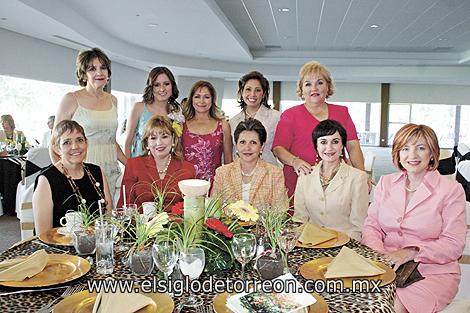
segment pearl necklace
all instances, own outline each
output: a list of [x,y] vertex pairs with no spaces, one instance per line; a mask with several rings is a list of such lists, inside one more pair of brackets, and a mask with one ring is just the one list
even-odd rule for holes
[[172,159],[171,152],[169,155],[169,158],[165,168],[162,170],[158,170],[158,165],[157,167],[158,173],[161,174],[165,174],[167,171]]
[[253,169],[250,173],[246,173],[242,170],[241,165],[240,163],[240,168],[242,176],[248,177],[252,177],[253,176],[256,169],[256,167],[257,163],[256,163],[254,168]]
[[251,114],[245,110],[245,119],[251,118],[255,118],[256,115],[259,109],[255,112],[256,113]]
[[414,192],[418,189],[417,188],[413,189],[409,188],[405,185],[404,189],[409,192]]

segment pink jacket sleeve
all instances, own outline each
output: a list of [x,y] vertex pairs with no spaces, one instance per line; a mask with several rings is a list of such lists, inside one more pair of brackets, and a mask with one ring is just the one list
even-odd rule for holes
[[460,184],[453,184],[452,189],[444,191],[449,193],[442,206],[442,218],[443,222],[442,231],[438,239],[430,241],[422,241],[416,245],[420,249],[415,260],[423,263],[444,264],[457,260],[461,256],[466,240],[467,227],[465,194]]
[[374,193],[374,201],[370,205],[368,211],[367,217],[363,225],[362,232],[362,243],[379,252],[383,252],[385,251],[383,242],[385,234],[381,228],[379,221],[378,212],[380,205],[383,193],[384,188],[383,183],[384,179],[380,178],[376,186]]

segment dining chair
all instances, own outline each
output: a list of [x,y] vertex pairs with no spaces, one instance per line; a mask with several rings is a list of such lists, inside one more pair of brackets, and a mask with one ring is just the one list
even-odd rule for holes
[[32,206],[32,202],[23,202],[21,205],[20,221],[21,239],[23,240],[32,236],[34,231],[34,219]]

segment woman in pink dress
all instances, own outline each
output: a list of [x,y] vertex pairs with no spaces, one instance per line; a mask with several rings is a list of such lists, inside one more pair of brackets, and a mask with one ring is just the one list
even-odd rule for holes
[[428,313],[439,312],[449,304],[456,295],[460,279],[460,271],[458,260],[462,254],[466,239],[467,226],[464,191],[458,183],[440,175],[436,169],[439,158],[439,149],[437,137],[432,129],[426,125],[407,124],[396,133],[392,148],[392,158],[395,165],[401,172],[382,176],[379,181],[374,196],[374,201],[370,206],[362,231],[362,242],[373,249],[386,255],[396,269],[402,264],[412,260],[419,263],[417,269],[424,278],[404,288],[397,288],[395,307],[396,313],[411,312]]
[[185,161],[186,160],[194,164],[196,171],[196,178],[206,180],[212,182],[215,175],[215,169],[222,165],[222,154],[223,154],[224,165],[232,162],[232,146],[230,128],[229,124],[224,119],[216,104],[216,91],[212,84],[206,81],[198,81],[192,87],[183,111],[186,121],[183,126],[183,130],[182,141]]
[[319,63],[312,61],[305,64],[300,70],[296,93],[306,102],[284,111],[277,126],[273,144],[273,153],[284,165],[283,169],[289,196],[294,194],[298,175],[305,175],[310,173],[314,164],[318,163],[317,156],[312,140],[312,132],[319,122],[327,119],[336,120],[346,129],[347,135],[346,149],[349,155],[349,159],[354,167],[364,171],[364,158],[359,143],[355,126],[346,107],[327,103],[326,99],[334,93],[334,83],[328,70]]

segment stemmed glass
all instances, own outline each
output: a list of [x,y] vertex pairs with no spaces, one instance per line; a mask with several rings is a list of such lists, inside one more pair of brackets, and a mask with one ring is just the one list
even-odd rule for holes
[[255,235],[248,233],[240,233],[233,236],[231,249],[237,261],[241,263],[242,268],[241,275],[241,279],[244,280],[244,273],[245,265],[250,262],[251,259],[255,256],[257,244]]
[[169,276],[173,271],[174,267],[178,260],[179,255],[178,254],[178,250],[177,246],[174,242],[168,241],[161,241],[153,244],[152,255],[155,264],[160,271],[163,272],[165,280],[168,282]]
[[[181,252],[179,261],[181,272],[188,277],[190,281],[197,279],[201,275],[205,265],[205,257],[204,250],[200,248],[195,247],[191,247]],[[202,299],[198,296],[194,295],[190,287],[190,295],[184,302],[184,306],[191,307],[197,307],[202,305],[203,303]]]
[[281,233],[281,235],[279,239],[279,243],[281,248],[284,252],[284,273],[290,273],[294,274],[297,270],[294,268],[289,268],[288,263],[288,253],[293,250],[300,236],[302,231],[302,227],[297,224],[293,223],[285,226]]
[[116,247],[116,251],[126,251],[126,247],[123,243],[124,231],[128,226],[130,224],[131,218],[135,211],[137,211],[137,205],[135,204],[125,204],[121,207],[117,207],[112,210],[112,215],[114,219],[118,222],[119,226],[119,240],[120,244]]

